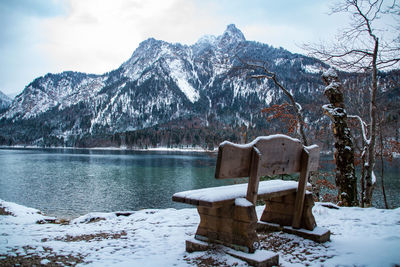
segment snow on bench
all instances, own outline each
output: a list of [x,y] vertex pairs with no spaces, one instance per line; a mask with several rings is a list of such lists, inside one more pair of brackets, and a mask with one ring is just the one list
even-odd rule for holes
[[[173,201],[185,203],[198,206],[215,207],[224,205],[228,202],[232,202],[239,198],[245,198],[247,193],[247,183],[243,184],[239,184],[199,189],[180,192],[173,195]],[[297,191],[298,186],[298,182],[294,181],[274,180],[265,181],[259,182],[257,197],[262,199],[283,196]],[[311,187],[311,184],[307,185]]]

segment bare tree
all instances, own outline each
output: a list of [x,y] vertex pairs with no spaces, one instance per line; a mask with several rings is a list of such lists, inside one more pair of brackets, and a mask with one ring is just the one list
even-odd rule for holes
[[[373,172],[376,159],[375,160],[377,128],[377,108],[376,99],[378,88],[378,71],[381,70],[398,67],[400,62],[400,48],[399,36],[388,36],[388,31],[379,27],[383,17],[388,16],[398,16],[399,7],[395,0],[390,2],[383,0],[344,0],[332,9],[332,13],[345,13],[350,14],[351,22],[348,28],[344,29],[331,46],[322,44],[318,45],[305,45],[305,49],[309,51],[311,56],[319,58],[340,69],[344,70],[360,72],[368,72],[371,76],[371,82],[368,88],[370,92],[369,109],[367,146],[367,157],[365,165],[365,177],[366,185],[364,198],[366,206],[371,206],[372,202],[372,194],[374,186],[375,176]],[[398,27],[391,30],[399,29]]]
[[275,73],[269,70],[267,62],[264,62],[252,60],[245,60],[237,56],[237,60],[241,63],[233,68],[243,70],[246,72],[251,71],[257,72],[248,74],[248,77],[259,80],[262,79],[267,79],[272,81],[278,89],[286,95],[289,101],[289,104],[293,111],[296,118],[297,124],[298,133],[303,143],[306,147],[308,145],[308,141],[305,132],[305,124],[302,112],[302,108],[300,104],[295,101],[294,97],[290,91],[279,81]]

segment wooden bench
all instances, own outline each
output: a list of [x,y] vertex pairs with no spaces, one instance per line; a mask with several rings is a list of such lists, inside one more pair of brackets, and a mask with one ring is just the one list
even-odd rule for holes
[[[248,184],[239,184],[193,190],[176,193],[172,196],[173,201],[181,202],[196,205],[200,216],[200,222],[194,238],[203,241],[222,244],[229,247],[253,254],[258,247],[257,224],[258,220],[255,208],[257,198],[262,199],[267,203],[260,220],[262,223],[277,224],[281,226],[288,226],[292,229],[304,228],[311,232],[317,225],[311,211],[314,204],[311,194],[306,194],[307,181],[309,172],[317,170],[319,162],[319,148],[315,145],[304,147],[299,140],[283,135],[275,135],[264,137],[259,137],[249,144],[243,145],[234,144],[226,141],[220,144],[218,154],[215,175],[216,179],[249,177]],[[299,182],[278,180],[260,181],[260,176],[267,176],[293,173],[300,173]],[[194,251],[192,242],[186,242],[186,251]]]

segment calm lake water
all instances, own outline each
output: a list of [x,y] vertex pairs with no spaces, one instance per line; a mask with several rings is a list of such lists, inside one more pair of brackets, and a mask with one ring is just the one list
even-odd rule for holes
[[[180,191],[234,183],[233,179],[217,180],[214,177],[216,154],[209,153],[175,152],[149,152],[71,149],[4,149],[0,150],[0,199],[39,209],[49,215],[67,218],[75,217],[94,211],[101,211],[108,212],[112,211],[135,210],[147,208],[175,208],[192,207],[188,205],[172,202],[171,197],[173,193]],[[400,206],[398,194],[400,190],[399,160],[387,166],[385,182],[390,204],[396,207]],[[375,190],[377,206],[382,206],[380,188]],[[325,168],[330,168],[329,160],[325,160]]]

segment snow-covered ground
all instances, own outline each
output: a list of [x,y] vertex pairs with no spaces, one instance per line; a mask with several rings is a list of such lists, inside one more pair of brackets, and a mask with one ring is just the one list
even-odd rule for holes
[[[27,265],[57,263],[61,265],[124,266],[225,266],[247,266],[244,262],[216,251],[189,253],[185,252],[185,240],[192,237],[199,222],[197,210],[193,208],[178,210],[174,209],[144,210],[128,212],[100,213],[91,213],[73,220],[67,224],[61,224],[61,220],[39,214],[37,210],[0,200],[0,214],[9,214],[0,216],[0,266],[7,266],[19,262]],[[317,203],[313,210],[318,225],[330,229],[332,233],[330,242],[319,244],[293,235],[282,233],[263,234],[259,236],[261,240],[261,248],[272,249],[279,253],[281,266],[302,266],[306,265],[319,266],[394,266],[400,264],[400,208],[391,210],[351,208],[329,209]],[[257,213],[261,214],[263,207],[257,207]]]

